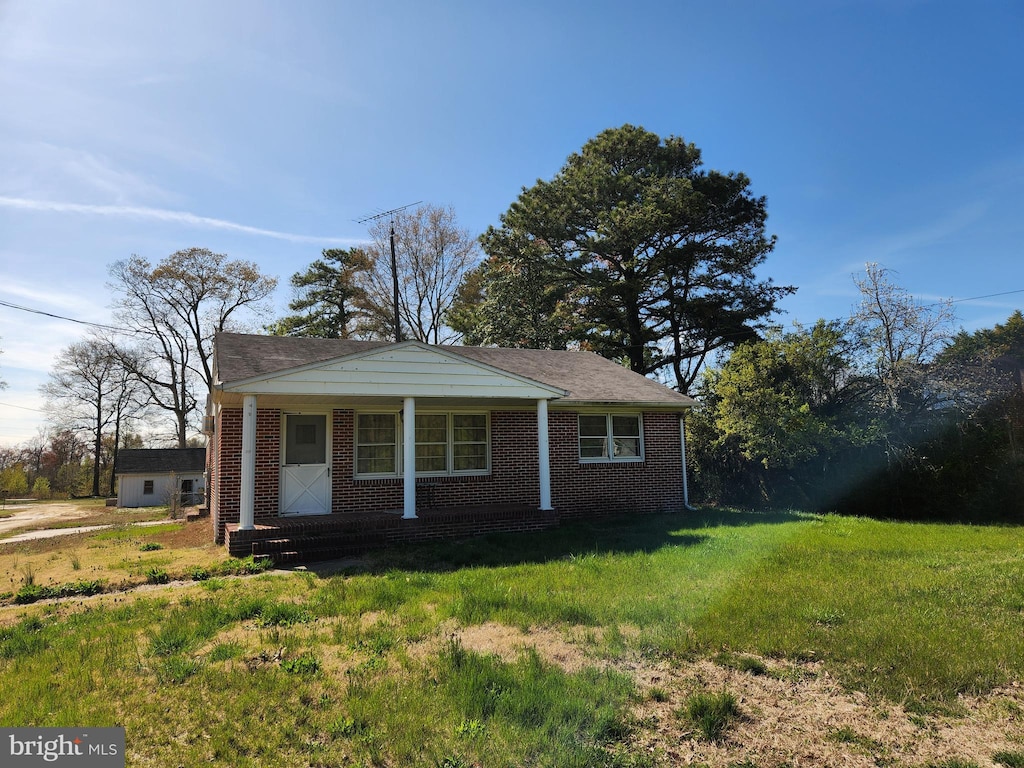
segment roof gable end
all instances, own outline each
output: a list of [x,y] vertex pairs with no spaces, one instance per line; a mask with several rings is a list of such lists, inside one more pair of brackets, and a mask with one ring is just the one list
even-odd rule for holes
[[564,397],[567,391],[453,352],[417,341],[407,341],[284,369],[220,385],[224,391],[257,394],[441,397],[513,398],[534,399]]

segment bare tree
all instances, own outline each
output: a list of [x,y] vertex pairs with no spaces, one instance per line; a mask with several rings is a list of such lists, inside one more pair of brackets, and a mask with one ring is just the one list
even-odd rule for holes
[[[461,335],[445,325],[444,315],[453,302],[464,275],[479,259],[477,240],[458,225],[453,208],[424,205],[415,209],[397,213],[393,221],[399,289],[399,316],[406,333],[413,338],[432,344],[454,343]],[[369,251],[374,267],[366,274],[367,318],[361,329],[361,335],[380,338],[390,336],[393,325],[393,274],[391,266],[390,235],[392,220],[379,219],[370,231],[374,241]]]
[[186,447],[190,423],[201,402],[212,386],[212,344],[214,335],[221,331],[246,328],[244,321],[247,317],[258,319],[267,316],[266,302],[276,286],[276,278],[264,276],[254,263],[240,260],[229,261],[227,256],[197,247],[174,252],[154,266],[139,256],[116,262],[110,268],[111,288],[120,295],[114,304],[116,320],[134,331],[133,358],[136,366],[132,372],[144,383],[154,406],[174,415],[175,435],[179,447]]
[[85,432],[90,435],[93,449],[92,495],[99,496],[103,438],[110,428],[118,435],[123,422],[141,409],[138,381],[122,363],[123,356],[108,342],[98,338],[92,338],[67,346],[57,357],[48,382],[40,388],[46,399],[51,421],[60,429],[78,433]]
[[955,331],[955,317],[950,300],[923,304],[892,281],[890,271],[876,263],[868,263],[864,278],[854,278],[861,295],[861,302],[855,309],[853,320],[860,329],[869,357],[867,361],[880,387],[883,408],[904,420],[934,406],[944,395],[941,388],[929,383],[929,365],[935,357],[951,340]]

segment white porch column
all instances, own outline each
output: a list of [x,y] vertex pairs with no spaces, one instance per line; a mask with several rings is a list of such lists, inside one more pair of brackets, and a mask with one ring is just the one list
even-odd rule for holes
[[537,404],[538,462],[540,497],[540,510],[553,510],[551,499],[550,472],[549,445],[548,416],[547,399],[538,399]]
[[239,530],[254,530],[255,463],[256,445],[256,431],[257,395],[243,395],[242,447],[240,489],[240,517]]
[[416,519],[415,455],[415,399],[411,397],[405,397],[403,407],[403,484],[404,496],[403,519]]

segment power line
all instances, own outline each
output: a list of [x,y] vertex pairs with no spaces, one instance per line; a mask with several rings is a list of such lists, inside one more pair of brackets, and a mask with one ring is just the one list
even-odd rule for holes
[[60,315],[33,308],[23,306],[0,300],[0,306],[4,306],[10,308],[35,314],[84,325],[125,333],[133,333],[133,331],[126,329],[104,324],[81,320]]
[[46,412],[40,409],[36,408],[30,408],[27,406],[17,406],[12,402],[0,402],[0,406],[2,406],[5,408],[18,408],[24,411],[34,411],[38,414],[45,414]]
[[957,303],[985,299],[1020,293],[1024,293],[1024,289],[1019,289],[986,295],[959,299],[951,299],[949,303]]

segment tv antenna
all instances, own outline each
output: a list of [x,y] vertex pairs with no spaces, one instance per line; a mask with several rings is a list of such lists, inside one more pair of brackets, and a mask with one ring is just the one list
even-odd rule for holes
[[393,284],[394,335],[396,343],[402,341],[401,323],[399,313],[399,287],[395,243],[394,215],[399,212],[411,207],[421,204],[422,200],[417,202],[357,219],[357,223],[363,224],[389,217],[391,218],[390,229],[390,249]]

